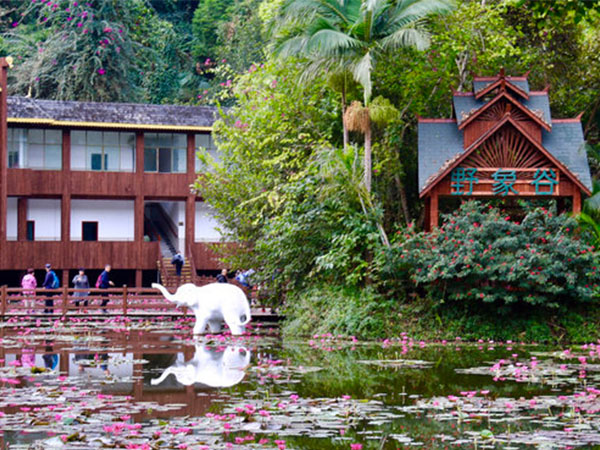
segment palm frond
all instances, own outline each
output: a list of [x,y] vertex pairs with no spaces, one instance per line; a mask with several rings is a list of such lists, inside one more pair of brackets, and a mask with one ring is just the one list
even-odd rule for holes
[[386,51],[404,47],[413,47],[419,50],[423,50],[429,47],[430,43],[430,35],[425,29],[417,28],[401,28],[388,36],[380,40],[381,48]]
[[308,54],[317,53],[328,55],[335,55],[346,49],[361,46],[361,42],[342,32],[331,29],[321,29],[310,36],[306,43],[306,51]]
[[409,2],[405,1],[398,3],[396,7],[391,11],[389,23],[390,28],[400,28],[424,19],[428,16],[436,14],[444,14],[453,10],[456,4],[451,0],[414,0]]
[[292,56],[297,56],[305,53],[306,45],[308,39],[304,36],[296,36],[283,40],[275,45],[273,49],[273,53],[277,56],[283,59],[288,58]]

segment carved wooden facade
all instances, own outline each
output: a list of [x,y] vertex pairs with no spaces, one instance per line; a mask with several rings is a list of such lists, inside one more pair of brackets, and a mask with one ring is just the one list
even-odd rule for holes
[[475,77],[473,93],[454,92],[454,105],[455,119],[419,119],[419,179],[420,197],[426,200],[426,228],[431,229],[438,225],[439,201],[449,197],[472,198],[518,197],[571,198],[573,213],[581,210],[582,195],[591,194],[591,182],[579,116],[573,119],[551,119],[547,91],[530,91],[527,77],[506,77],[503,72],[494,77]]

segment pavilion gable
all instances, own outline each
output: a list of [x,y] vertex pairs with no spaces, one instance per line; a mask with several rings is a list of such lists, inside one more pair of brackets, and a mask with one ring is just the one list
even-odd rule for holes
[[[514,182],[521,188],[509,190],[505,195],[540,195],[536,185],[533,181],[536,174],[545,174],[558,182],[561,177],[567,179],[587,194],[591,194],[589,187],[584,183],[559,159],[539,143],[537,139],[528,134],[527,129],[510,115],[506,115],[502,120],[498,122],[464,151],[445,161],[437,173],[431,175],[420,193],[420,197],[426,197],[435,186],[439,195],[458,195],[493,196],[498,194],[489,188],[493,184],[494,174],[511,172],[514,177]],[[465,192],[457,185],[452,187],[452,180],[458,180],[456,173],[463,173],[467,168],[470,175],[480,174],[475,184],[482,184]],[[552,190],[541,195],[560,195],[560,189]]]
[[533,197],[539,196],[572,197],[573,212],[581,209],[581,194],[591,194],[591,179],[585,150],[580,118],[556,120],[551,118],[547,91],[530,91],[526,77],[507,77],[501,72],[497,77],[477,77],[474,81],[475,93],[453,92],[455,119],[419,119],[419,184],[420,196],[425,199],[429,228],[437,226],[438,198],[457,196],[495,197],[500,196]]

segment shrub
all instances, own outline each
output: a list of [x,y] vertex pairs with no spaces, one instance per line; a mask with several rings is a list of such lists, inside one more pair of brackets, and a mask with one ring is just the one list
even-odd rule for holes
[[317,333],[330,333],[348,336],[352,335],[364,339],[381,338],[399,333],[398,311],[399,302],[394,298],[386,299],[381,297],[370,287],[361,289],[354,287],[344,287],[324,284],[313,286],[303,291],[295,291],[287,300],[288,307],[285,311],[287,318],[283,330],[285,335],[308,336]]
[[442,303],[446,300],[461,301],[471,304],[484,302],[500,304],[504,306],[517,303],[557,308],[572,302],[588,302],[597,298],[599,274],[596,266],[597,256],[593,246],[589,246],[582,237],[575,219],[564,215],[557,216],[553,211],[540,208],[529,211],[521,222],[514,221],[499,209],[473,202],[466,202],[454,214],[444,216],[443,226],[431,233],[417,233],[412,228],[404,235],[401,243],[393,249],[393,262],[408,269],[414,282],[425,287],[430,296]]

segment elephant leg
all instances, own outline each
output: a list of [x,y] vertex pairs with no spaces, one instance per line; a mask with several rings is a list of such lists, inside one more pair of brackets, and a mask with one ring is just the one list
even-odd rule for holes
[[239,325],[237,321],[234,321],[226,317],[225,321],[230,330],[232,335],[241,335],[245,332],[245,328],[243,325]]
[[217,333],[221,332],[222,328],[221,324],[221,320],[212,320],[208,321],[209,328],[211,332],[212,333]]
[[205,331],[206,327],[208,321],[207,318],[201,318],[197,316],[196,317],[196,322],[193,330],[193,334],[196,335],[201,334]]

